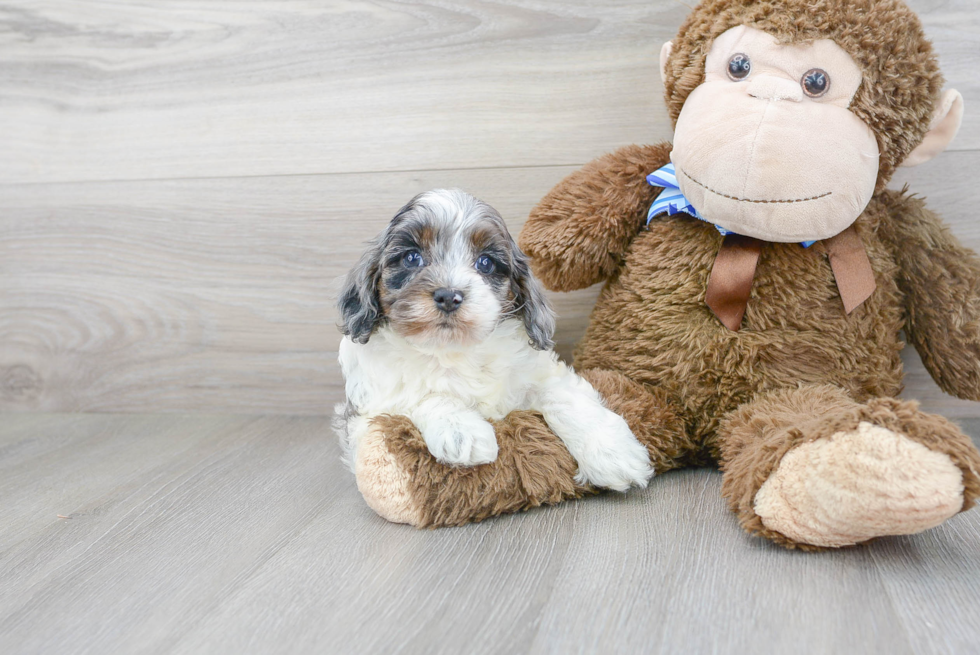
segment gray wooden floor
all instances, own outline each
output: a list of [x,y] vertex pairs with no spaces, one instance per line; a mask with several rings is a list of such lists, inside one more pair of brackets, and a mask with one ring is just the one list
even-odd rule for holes
[[[671,138],[657,71],[659,47],[676,32],[694,0],[424,0],[194,0],[0,0],[0,653],[90,653],[605,652],[670,653],[980,653],[980,509],[963,514],[933,531],[839,552],[805,555],[744,536],[720,499],[718,472],[692,469],[665,474],[640,493],[602,496],[458,529],[422,532],[384,522],[365,506],[340,458],[327,416],[341,395],[334,302],[337,280],[401,204],[421,190],[459,186],[495,205],[516,234],[532,206],[560,179],[590,159],[619,146]],[[937,48],[948,85],[964,93],[968,113],[951,150],[919,169],[901,170],[893,183],[927,197],[965,243],[980,250],[980,7],[976,0],[910,0]],[[908,348],[905,396],[961,421],[975,439],[980,438],[980,405],[944,396]],[[558,351],[566,356],[584,330],[597,288],[551,296],[559,314]]]
[[[593,498],[455,529],[424,531],[385,522],[366,508],[340,458],[326,418],[159,415],[25,415],[5,416],[0,440],[0,653],[464,653],[681,653],[975,653],[980,645],[980,510],[962,513],[941,527],[916,536],[885,539],[868,547],[814,554],[787,551],[743,534],[720,499],[720,473],[704,469],[667,472],[643,492]],[[980,435],[980,420],[965,423],[974,437]]]

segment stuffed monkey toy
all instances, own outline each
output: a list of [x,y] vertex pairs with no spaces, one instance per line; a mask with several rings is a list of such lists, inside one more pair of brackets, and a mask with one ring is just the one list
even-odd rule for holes
[[[957,91],[944,91],[935,56],[916,16],[899,0],[703,0],[661,52],[661,73],[675,133],[673,145],[629,146],[593,161],[558,184],[532,211],[519,240],[540,280],[551,290],[567,291],[605,282],[573,361],[576,369],[627,422],[660,473],[678,467],[718,464],[723,472],[722,493],[746,530],[782,545],[807,549],[848,546],[880,536],[921,532],[972,506],[980,491],[980,453],[956,425],[895,397],[902,389],[902,329],[941,388],[956,397],[980,401],[980,257],[962,246],[921,199],[885,188],[897,166],[921,164],[945,149],[959,127],[964,105]],[[592,493],[574,482],[575,462],[537,414],[517,411],[495,425],[500,455],[491,464],[458,469],[435,462],[414,426],[402,416],[377,419],[354,462],[359,486],[368,503],[385,518],[420,526],[455,525]]]

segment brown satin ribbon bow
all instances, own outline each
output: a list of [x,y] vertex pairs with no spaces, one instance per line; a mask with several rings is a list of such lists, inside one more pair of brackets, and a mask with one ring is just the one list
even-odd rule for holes
[[[725,236],[710,274],[706,292],[706,304],[729,330],[738,331],[745,312],[763,242],[752,237],[730,234]],[[846,313],[849,314],[872,294],[876,287],[873,272],[865,249],[855,229],[852,225],[839,234],[823,241]]]

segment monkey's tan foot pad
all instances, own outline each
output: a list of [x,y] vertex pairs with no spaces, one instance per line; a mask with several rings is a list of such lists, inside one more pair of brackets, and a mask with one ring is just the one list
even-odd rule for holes
[[355,474],[358,489],[369,506],[382,517],[392,522],[409,524],[418,527],[423,523],[421,507],[411,491],[411,473],[401,467],[393,454],[386,446],[383,425],[372,425],[358,445],[355,461]]
[[879,536],[917,533],[940,524],[960,510],[964,502],[962,473],[949,457],[888,429],[862,421],[855,430],[835,433],[831,437],[801,444],[788,452],[755,496],[754,509],[766,527],[799,542],[824,547],[838,547],[856,544]]

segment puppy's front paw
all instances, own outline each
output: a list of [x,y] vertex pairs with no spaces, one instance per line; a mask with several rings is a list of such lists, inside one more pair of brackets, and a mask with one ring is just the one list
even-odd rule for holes
[[497,458],[498,447],[493,426],[476,413],[469,412],[450,417],[445,417],[433,420],[420,429],[430,452],[438,461],[448,464],[467,466],[472,466],[492,462]]
[[602,409],[606,416],[602,420],[592,424],[594,432],[586,436],[579,453],[573,453],[580,467],[575,477],[576,483],[583,485],[587,484],[619,491],[627,491],[631,486],[645,487],[654,474],[647,450],[635,437],[626,422],[619,416],[608,410]]

